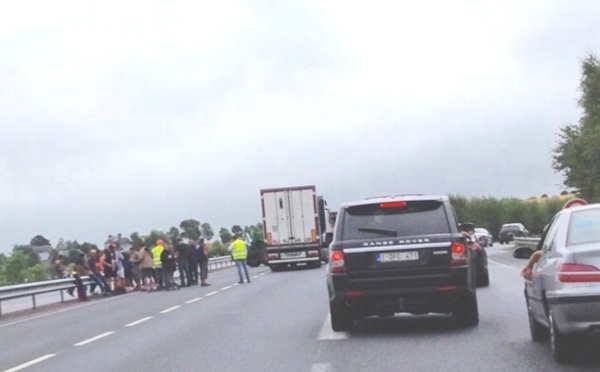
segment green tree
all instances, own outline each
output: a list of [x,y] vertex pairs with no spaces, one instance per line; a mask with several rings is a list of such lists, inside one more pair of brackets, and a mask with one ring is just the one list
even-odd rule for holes
[[49,240],[45,238],[41,235],[38,235],[31,239],[30,245],[35,246],[42,246],[51,245]]
[[169,241],[173,244],[175,241],[180,235],[180,231],[177,227],[173,226],[174,227],[171,227],[167,233],[167,235],[168,241]]
[[231,241],[232,239],[232,235],[229,231],[229,230],[223,227],[223,228],[220,229],[219,232],[220,239],[222,243],[227,243]]
[[134,246],[139,247],[143,245],[144,243],[143,239],[141,238],[138,232],[132,232],[134,233],[130,234],[130,238]]
[[233,225],[231,229],[231,233],[234,234],[242,234],[244,230],[242,228],[240,225]]
[[562,127],[559,134],[560,138],[558,144],[553,151],[553,168],[564,175],[563,184],[570,188],[576,188],[581,196],[590,202],[596,202],[600,200],[600,148],[600,62],[595,55],[590,54],[582,63],[582,76],[580,82],[581,96],[577,104],[583,109],[583,115],[580,119],[578,124],[568,124]]
[[19,284],[24,282],[24,272],[27,268],[27,256],[19,251],[15,251],[17,252],[13,252],[9,258],[5,268],[5,275],[7,280],[9,284]]
[[144,244],[149,247],[151,248],[155,246],[158,240],[163,240],[164,242],[168,241],[168,237],[167,236],[163,231],[157,230],[152,230],[149,235],[144,240]]
[[88,242],[84,242],[84,243],[80,245],[80,250],[84,253],[89,253],[92,249],[97,250],[99,250],[98,249],[97,245]]
[[214,232],[210,224],[208,223],[202,223],[200,227],[201,231],[201,235],[208,241],[210,241],[214,236]]
[[38,253],[36,252],[34,247],[30,245],[15,245],[13,248],[13,253],[16,252],[21,252],[26,258],[26,266],[29,267],[35,266],[37,264],[41,262],[40,257]]
[[200,224],[200,222],[194,219],[188,219],[180,222],[180,228],[183,232],[184,236],[194,240],[194,241],[198,240],[201,235]]

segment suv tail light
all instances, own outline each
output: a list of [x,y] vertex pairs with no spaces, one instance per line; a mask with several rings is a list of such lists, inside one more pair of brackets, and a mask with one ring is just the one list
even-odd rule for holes
[[461,243],[457,242],[452,245],[451,250],[451,265],[454,266],[466,265],[467,263],[467,254],[465,246]]
[[600,282],[600,269],[594,266],[589,265],[571,264],[560,264],[558,267],[558,271],[557,275],[560,282],[570,283],[577,282]]
[[331,254],[329,262],[329,268],[331,273],[345,273],[346,271],[345,263],[344,259],[344,255],[342,251],[332,251]]

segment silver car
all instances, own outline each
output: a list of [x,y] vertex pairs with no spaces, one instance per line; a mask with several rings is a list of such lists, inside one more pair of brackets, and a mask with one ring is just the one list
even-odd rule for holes
[[483,228],[475,228],[474,230],[474,234],[477,239],[483,248],[490,246],[489,247],[493,246],[493,238],[492,236],[487,229]]
[[573,358],[574,348],[578,343],[573,341],[586,334],[600,334],[600,203],[560,210],[553,218],[542,239],[541,246],[543,253],[532,269],[531,280],[525,283],[525,294],[528,311],[531,334],[534,341],[542,341],[550,339],[553,357],[558,362],[568,362]]

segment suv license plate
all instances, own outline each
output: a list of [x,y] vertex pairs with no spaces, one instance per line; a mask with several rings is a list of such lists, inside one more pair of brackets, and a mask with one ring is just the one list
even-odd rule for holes
[[380,253],[378,259],[379,262],[387,262],[410,261],[414,261],[419,259],[419,254],[415,250],[410,252],[396,252],[384,253]]

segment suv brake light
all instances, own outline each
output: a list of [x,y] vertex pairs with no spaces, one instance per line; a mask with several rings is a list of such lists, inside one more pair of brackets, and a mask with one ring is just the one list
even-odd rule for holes
[[398,201],[396,202],[388,202],[382,203],[380,204],[380,208],[399,208],[406,207],[407,203],[404,201]]
[[457,242],[452,245],[451,250],[451,265],[454,266],[466,265],[467,263],[467,254],[465,246],[461,243]]
[[571,264],[559,264],[557,275],[560,282],[572,283],[575,282],[600,282],[600,269],[594,266],[589,265]]
[[345,263],[344,259],[344,255],[342,251],[333,251],[332,250],[331,255],[329,262],[329,268],[331,273],[345,273],[346,271]]

